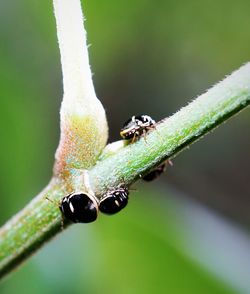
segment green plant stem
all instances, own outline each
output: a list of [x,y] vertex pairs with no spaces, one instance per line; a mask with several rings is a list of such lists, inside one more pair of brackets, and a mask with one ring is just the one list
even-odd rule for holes
[[114,187],[123,181],[129,185],[144,175],[152,168],[157,166],[166,159],[175,157],[182,150],[234,115],[249,105],[250,101],[250,63],[247,63],[238,70],[197,98],[192,102],[170,117],[163,120],[157,124],[156,129],[148,133],[145,139],[141,138],[138,142],[129,145],[106,157],[101,161],[90,171],[90,175],[95,192],[99,195],[109,187]]
[[58,42],[60,51],[63,79],[63,85],[64,91],[60,113],[60,139],[55,158],[54,172],[57,176],[69,174],[71,169],[76,168],[83,168],[88,169],[94,165],[99,156],[106,144],[108,136],[108,129],[105,111],[101,103],[96,96],[89,62],[86,34],[83,23],[84,23],[80,0],[53,0],[57,29]]
[[[196,99],[191,103],[172,116],[158,123],[155,129],[149,132],[146,137],[126,146],[121,143],[116,151],[104,152],[105,156],[90,170],[90,177],[92,188],[98,197],[109,189],[123,182],[129,185],[163,161],[174,156],[188,146],[232,116],[248,106],[250,102],[250,64],[248,63],[237,71]],[[53,178],[48,187],[30,202],[27,206],[4,225],[0,230],[0,277],[6,274],[16,267],[47,241],[61,230],[62,217],[58,205],[61,198],[71,192],[74,188],[78,171],[71,169],[71,175],[66,178]],[[52,202],[46,200],[47,196]]]

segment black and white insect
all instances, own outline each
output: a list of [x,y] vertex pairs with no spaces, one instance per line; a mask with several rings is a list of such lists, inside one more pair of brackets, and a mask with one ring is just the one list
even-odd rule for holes
[[154,180],[159,177],[159,176],[165,172],[168,165],[173,166],[173,164],[171,160],[168,160],[166,161],[157,167],[147,174],[142,178],[143,180],[149,182]]
[[85,192],[75,192],[64,197],[61,202],[59,206],[59,207],[65,218],[75,223],[89,223],[95,221],[98,215],[98,203],[95,197]]
[[150,116],[146,115],[140,115],[138,116],[132,116],[129,120],[125,122],[120,132],[121,137],[126,140],[136,140],[134,139],[144,134],[149,130],[153,128],[155,124],[155,122]]
[[97,198],[91,188],[89,180],[88,172],[84,169],[81,174],[79,179],[81,184],[80,185],[83,189],[83,191],[77,192],[72,193],[62,198],[59,207],[65,219],[69,220],[75,223],[87,223],[94,222],[97,218],[99,211],[100,211],[106,214],[114,214],[118,212],[126,206],[128,202],[128,197],[129,193],[128,189],[124,184],[120,184],[116,189],[112,189],[102,196],[100,200]]
[[160,165],[154,169],[142,178],[145,181],[149,182],[154,180],[160,176],[166,169],[166,165],[168,164],[164,163]]
[[127,187],[123,185],[121,185],[121,186],[115,189],[113,189],[109,191],[100,199],[99,208],[101,212],[107,214],[111,215],[117,213],[127,206],[129,197],[128,199],[129,192]]
[[81,170],[78,175],[78,184],[79,192],[74,192],[62,198],[61,203],[60,201],[59,207],[64,217],[64,218],[76,223],[89,223],[95,221],[97,218],[99,210],[99,202],[91,188],[89,180],[88,170]]

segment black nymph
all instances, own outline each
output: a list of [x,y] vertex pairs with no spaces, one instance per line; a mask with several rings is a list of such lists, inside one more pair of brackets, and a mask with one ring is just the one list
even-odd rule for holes
[[86,193],[80,192],[76,192],[78,193],[73,193],[68,195],[63,198],[59,207],[65,218],[73,222],[78,223],[89,223],[95,221],[97,217],[98,213],[98,205],[96,199],[92,196]]
[[142,178],[144,179],[142,180],[149,181],[147,182],[152,181],[159,177],[161,174],[165,172],[167,164],[167,162],[164,162],[164,163],[160,165],[154,169]]
[[122,186],[115,189],[109,191],[100,199],[99,208],[101,212],[111,215],[116,213],[123,209],[127,204],[128,202],[128,198],[129,192],[127,187],[123,186]]
[[157,178],[163,173],[165,172],[168,165],[173,166],[173,162],[169,159],[167,160],[158,166],[143,177],[142,179],[149,182],[150,181],[152,181]]
[[120,132],[120,134],[122,138],[127,140],[134,139],[137,137],[141,136],[141,135],[149,130],[154,126],[155,122],[150,116],[146,115],[140,115],[138,116],[132,116],[129,120],[125,122]]

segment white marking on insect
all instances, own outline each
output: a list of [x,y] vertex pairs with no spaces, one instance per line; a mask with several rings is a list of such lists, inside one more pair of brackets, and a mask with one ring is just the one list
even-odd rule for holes
[[69,205],[71,212],[74,213],[74,208],[71,202],[70,201]]

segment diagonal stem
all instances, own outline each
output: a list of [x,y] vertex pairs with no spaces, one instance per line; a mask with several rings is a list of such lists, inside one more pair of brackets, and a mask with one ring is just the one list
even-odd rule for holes
[[[126,146],[122,141],[107,146],[100,160],[90,171],[90,176],[92,187],[97,196],[101,195],[111,187],[123,182],[129,185],[166,159],[175,156],[181,151],[194,142],[246,107],[250,104],[250,63],[248,63],[221,82],[212,88],[175,114],[157,124],[156,129],[147,134],[147,140],[141,139],[134,143]],[[17,266],[61,230],[61,215],[57,205],[46,200],[46,196],[56,203],[71,190],[77,170],[71,169],[71,177],[65,178],[53,178],[47,188],[36,197],[21,211],[3,226],[0,230],[0,276],[4,276]]]

